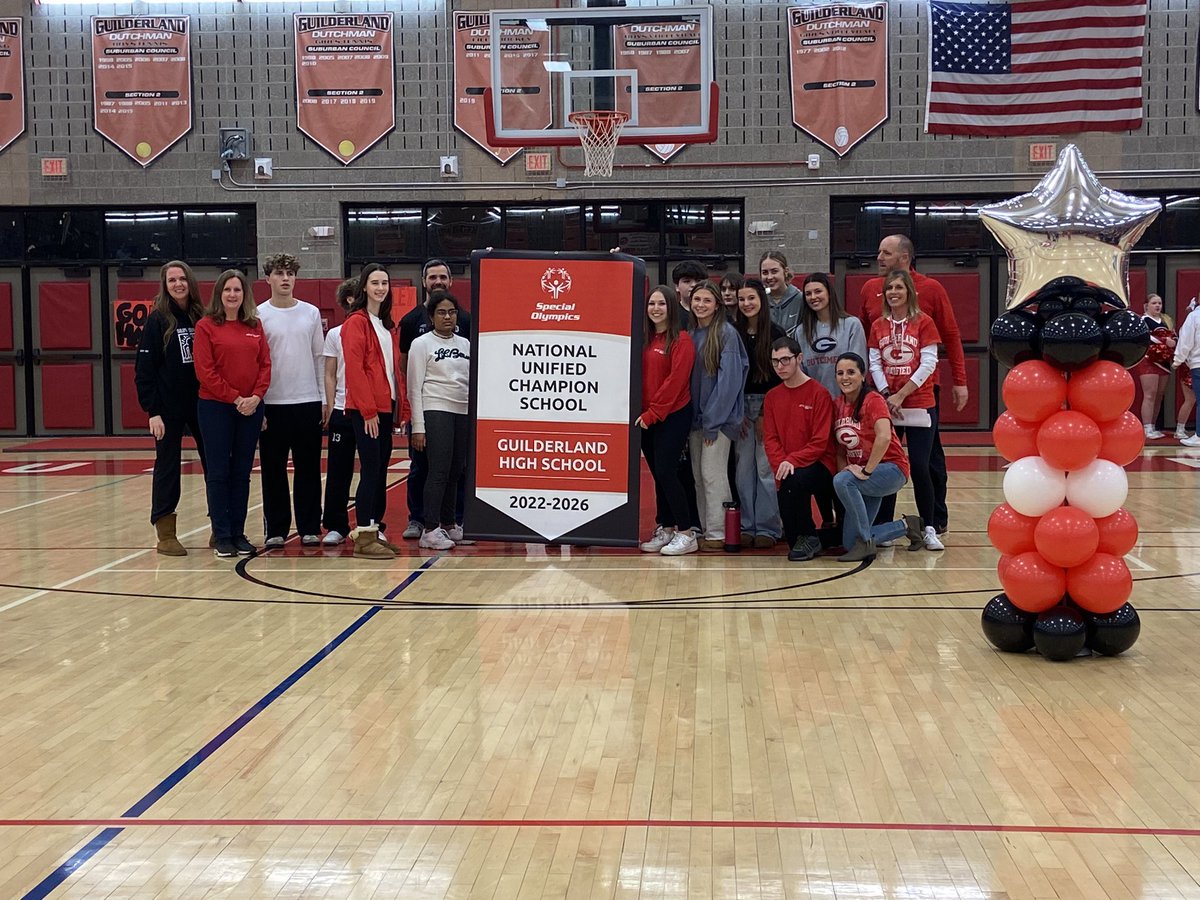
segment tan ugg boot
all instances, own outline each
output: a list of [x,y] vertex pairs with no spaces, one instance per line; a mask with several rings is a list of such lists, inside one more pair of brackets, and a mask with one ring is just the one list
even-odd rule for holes
[[354,557],[370,559],[395,559],[395,553],[385,545],[378,541],[378,526],[360,526],[351,531],[350,536],[354,543]]
[[157,537],[156,552],[163,555],[179,557],[187,555],[187,550],[178,540],[176,534],[176,514],[167,514],[155,522]]

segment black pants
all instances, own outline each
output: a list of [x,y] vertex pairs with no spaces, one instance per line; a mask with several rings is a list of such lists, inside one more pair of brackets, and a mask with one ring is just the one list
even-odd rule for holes
[[680,479],[679,460],[687,442],[692,420],[692,408],[689,404],[681,409],[669,414],[661,421],[641,431],[641,447],[654,482],[656,503],[656,523],[667,528],[688,528],[692,522],[696,503],[693,484],[693,496],[689,502],[687,490]]
[[[410,465],[406,488],[406,494],[410,520],[422,525],[426,525],[425,508],[425,491],[429,468],[427,452],[414,450],[411,444],[411,426],[409,426],[409,453]],[[464,516],[466,480],[464,471],[457,484],[455,502],[455,516],[456,524],[462,524]]]
[[[925,524],[932,524],[935,520],[935,485],[931,470],[932,447],[937,435],[936,427],[901,427],[896,429],[897,434],[905,440],[911,468],[910,478],[919,515]],[[896,494],[883,498],[873,524],[883,524],[895,520]],[[936,422],[934,411],[930,409],[931,417]]]
[[831,472],[819,462],[796,470],[781,482],[778,489],[779,506],[785,539],[789,547],[793,546],[799,538],[817,535],[817,531],[812,515],[812,500],[817,499],[820,509],[832,503],[833,488]]
[[181,450],[185,427],[194,436],[202,467],[206,469],[204,445],[194,405],[186,418],[178,419],[163,417],[165,431],[162,439],[156,441],[152,491],[152,505],[150,520],[152,524],[163,517],[176,511],[181,495]]
[[948,526],[948,509],[947,502],[948,474],[946,458],[940,437],[940,386],[934,386],[935,403],[930,412],[934,434],[930,457],[929,469],[934,492],[932,520],[931,524],[939,531],[944,531]]
[[425,528],[431,529],[439,525],[449,528],[457,523],[456,498],[466,467],[469,433],[468,415],[435,410],[425,412],[426,457],[429,464],[424,496]]
[[255,448],[259,441],[264,410],[261,403],[252,416],[242,416],[232,403],[200,399],[197,405],[206,446],[206,490],[213,535],[217,540],[230,540],[244,535],[250,489],[249,485]]
[[350,410],[346,412],[354,433],[354,439],[360,463],[360,474],[355,500],[357,522],[361,526],[372,524],[379,525],[382,531],[386,505],[387,473],[392,451],[393,435],[393,415],[389,412],[378,414],[378,437],[374,438],[367,435],[362,415],[356,410]]
[[350,532],[348,509],[349,494],[353,476],[356,451],[356,443],[353,425],[345,411],[335,409],[331,412],[328,427],[327,465],[322,524],[327,531],[336,531],[344,536]]
[[266,405],[266,430],[262,433],[259,445],[265,534],[267,538],[288,536],[292,523],[287,466],[289,452],[293,463],[293,478],[292,493],[298,534],[313,535],[320,533],[321,509],[320,465],[322,436],[321,403],[315,401],[307,403]]

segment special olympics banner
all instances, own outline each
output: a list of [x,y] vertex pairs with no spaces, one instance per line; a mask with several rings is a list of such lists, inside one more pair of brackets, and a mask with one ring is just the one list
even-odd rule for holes
[[640,463],[631,425],[640,403],[640,370],[645,269],[643,260],[622,254],[549,254],[477,250],[472,256],[473,315],[476,331],[472,347],[470,413],[475,427],[464,528],[475,538],[520,541],[547,541],[632,546],[638,541]]
[[365,14],[294,14],[294,37],[297,119],[300,130],[342,163],[349,165],[395,128],[395,106],[392,13]]
[[[550,33],[515,26],[505,28],[501,43],[503,80],[506,87],[502,98],[504,125],[518,129],[544,129],[552,123],[550,74],[543,64],[550,60]],[[504,165],[523,148],[498,148],[487,145],[484,106],[484,89],[492,86],[489,13],[454,13],[454,126]]]
[[[634,69],[638,76],[638,119],[641,126],[657,125],[672,127],[696,122],[700,119],[701,91],[708,91],[708,85],[701,83],[703,49],[699,22],[634,22],[613,27],[614,69]],[[665,162],[683,149],[685,144],[646,144],[644,147]],[[618,100],[617,108],[628,112],[631,106]]]
[[22,20],[18,18],[0,19],[0,152],[5,149],[25,131],[25,106],[23,60],[23,37]]
[[190,16],[124,16],[118,17],[92,16],[92,70],[95,130],[142,166],[148,166],[191,130],[192,124],[192,78],[190,48]]
[[789,53],[793,122],[800,129],[841,157],[889,118],[888,66],[888,6],[886,2],[868,3],[834,3],[788,8]]

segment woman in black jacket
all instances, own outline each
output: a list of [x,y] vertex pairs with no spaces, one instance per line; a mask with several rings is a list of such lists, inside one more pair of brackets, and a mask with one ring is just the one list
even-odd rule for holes
[[189,265],[177,260],[166,263],[160,271],[160,289],[142,333],[135,368],[135,382],[140,404],[149,416],[149,428],[156,441],[156,455],[153,476],[151,522],[157,530],[157,553],[183,557],[187,552],[176,536],[176,510],[181,494],[181,447],[185,428],[194,436],[203,467],[204,453],[197,417],[198,380],[194,369],[192,348],[195,324],[204,314],[197,283]]

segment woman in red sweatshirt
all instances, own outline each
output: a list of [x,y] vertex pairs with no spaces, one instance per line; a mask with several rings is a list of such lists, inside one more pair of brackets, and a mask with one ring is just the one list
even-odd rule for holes
[[206,451],[206,488],[217,557],[253,554],[256,550],[244,533],[249,495],[250,474],[264,414],[262,400],[270,383],[271,367],[269,351],[246,276],[237,270],[227,270],[218,277],[205,315],[196,325],[194,348],[195,369],[200,384],[197,413]]
[[675,290],[666,284],[654,288],[647,301],[642,369],[642,412],[634,422],[642,431],[642,448],[655,485],[657,527],[653,536],[641,545],[641,551],[680,556],[698,550],[695,535],[686,527],[690,520],[688,495],[679,475],[679,460],[688,439],[692,421],[690,381],[696,351],[690,337],[682,331],[679,305]]

